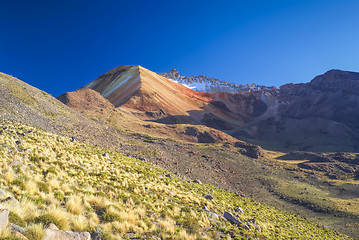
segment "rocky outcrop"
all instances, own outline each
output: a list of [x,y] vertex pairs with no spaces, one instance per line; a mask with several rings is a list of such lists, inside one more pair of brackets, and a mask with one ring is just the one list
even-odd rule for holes
[[224,218],[228,220],[234,224],[240,227],[250,230],[249,226],[246,224],[238,220],[234,215],[229,212],[225,212],[224,214]]
[[45,236],[44,240],[90,240],[91,238],[91,234],[88,232],[81,232],[63,231],[58,229],[54,224],[50,224],[50,225],[45,231]]
[[262,148],[257,145],[250,144],[243,142],[236,142],[235,145],[235,147],[242,148],[240,152],[243,155],[245,155],[249,157],[258,159],[259,158],[264,156],[264,152]]

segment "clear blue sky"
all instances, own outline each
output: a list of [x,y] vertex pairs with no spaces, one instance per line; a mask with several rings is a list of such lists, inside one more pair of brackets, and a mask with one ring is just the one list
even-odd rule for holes
[[136,1],[92,1],[80,0],[42,1],[12,1],[0,1],[0,71],[17,77],[24,81],[56,96],[67,91],[73,91],[95,79],[100,75],[119,65],[141,65],[153,71],[162,72],[175,68],[183,75],[205,75],[236,83],[252,83],[279,86],[286,83],[308,82],[315,76],[333,68],[359,72],[359,0],[326,0],[308,1],[304,0],[232,1],[169,0],[163,1],[150,0]]

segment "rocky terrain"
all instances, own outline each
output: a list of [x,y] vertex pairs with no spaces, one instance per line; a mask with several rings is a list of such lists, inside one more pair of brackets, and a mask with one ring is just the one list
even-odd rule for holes
[[[325,152],[345,151],[352,152],[359,151],[359,131],[357,123],[359,94],[355,90],[358,86],[358,73],[332,70],[315,78],[310,82],[305,84],[288,84],[277,88],[257,88],[236,93],[232,91],[215,92],[211,90],[207,93],[194,91],[180,84],[179,79],[187,79],[174,70],[162,75],[171,78],[175,78],[177,82],[173,82],[153,72],[138,66],[127,67],[123,66],[110,71],[84,87],[93,89],[100,93],[119,109],[127,110],[141,119],[168,124],[188,124],[203,125],[220,130],[234,137],[269,149],[289,152],[295,150]],[[212,80],[202,76],[193,82],[204,81],[211,86],[217,86],[218,80]]]
[[179,83],[189,88],[199,92],[218,93],[216,92],[239,93],[244,93],[254,91],[274,90],[276,87],[270,87],[262,86],[254,84],[237,84],[225,81],[223,81],[213,78],[202,75],[197,76],[193,76],[187,77],[179,74],[179,72],[175,69],[171,69],[170,71],[165,73],[161,73],[160,75],[165,77],[171,80]]
[[[155,75],[157,83],[164,87],[171,86],[171,90],[165,89],[168,97],[173,93],[182,101],[199,106],[209,124],[227,123],[229,130],[222,131],[202,125],[193,118],[193,125],[186,122],[190,114],[183,118],[185,123],[174,122],[182,115],[171,115],[173,111],[182,111],[174,108],[167,110],[166,100],[158,96],[157,100],[163,101],[161,109],[169,120],[173,117],[174,124],[161,123],[155,115],[156,111],[142,110],[134,105],[116,106],[98,92],[86,88],[59,96],[62,103],[51,96],[16,79],[5,74],[1,75],[0,89],[4,93],[1,99],[2,119],[6,119],[2,133],[6,142],[2,145],[4,166],[14,157],[6,153],[11,138],[13,151],[21,163],[30,164],[29,155],[23,154],[16,141],[24,145],[33,144],[42,151],[36,154],[40,157],[49,157],[49,161],[41,160],[39,166],[48,169],[56,160],[66,179],[74,177],[73,172],[64,173],[61,164],[68,165],[66,156],[55,157],[54,146],[62,146],[62,142],[52,137],[46,137],[48,133],[38,132],[34,136],[27,132],[30,125],[60,137],[66,137],[66,145],[74,144],[71,151],[74,155],[68,158],[81,161],[82,167],[93,170],[88,159],[99,159],[100,163],[106,151],[112,159],[132,159],[140,164],[147,164],[172,172],[158,173],[163,176],[169,174],[185,181],[193,181],[211,184],[202,197],[217,187],[249,201],[255,201],[258,206],[273,206],[310,219],[320,223],[319,229],[324,225],[353,237],[358,236],[358,211],[359,207],[358,194],[358,155],[354,153],[318,153],[306,151],[293,151],[281,152],[264,149],[258,146],[240,141],[227,134],[231,132],[231,124],[227,121],[217,121],[221,111],[236,107],[230,105],[232,95],[226,95],[217,103],[213,100],[215,95],[200,93],[193,102],[187,98],[196,93],[151,72],[136,66],[133,70],[140,73],[140,87],[137,92],[147,93],[151,104],[155,104],[151,96],[156,93],[147,89],[150,84],[151,77]],[[302,225],[298,231],[288,226],[283,226],[270,220],[268,224],[255,224],[261,227],[271,225],[280,227],[273,239],[305,236],[320,239],[320,235],[329,239],[336,239],[338,235],[327,229],[325,234],[315,227],[311,233],[305,231],[314,228]],[[255,92],[245,95],[239,94],[240,99],[250,98],[251,106],[242,105],[237,108],[238,112],[247,109],[247,114],[242,116],[243,121],[263,115],[264,104],[254,102],[260,93]],[[240,227],[235,229],[216,231],[220,238],[228,234],[233,238],[246,236],[270,238],[271,235],[246,235]],[[12,180],[2,183],[1,187],[12,197],[18,198],[29,189],[15,190],[22,194],[18,195],[12,189]],[[124,228],[121,237],[130,238],[141,238],[133,228]],[[79,154],[82,142],[98,149]],[[74,182],[72,193],[80,194],[77,189],[84,187]],[[185,229],[177,219],[171,226]],[[54,143],[43,143],[40,139],[53,139]],[[82,228],[66,228],[70,231],[78,232]],[[49,202],[45,202],[38,208],[44,210]],[[117,70],[106,76],[122,77],[116,74]],[[34,223],[32,218],[25,219],[26,224]],[[104,224],[98,228],[111,232]],[[151,236],[161,237],[160,233],[151,232]],[[233,203],[219,202],[222,207]],[[111,223],[111,229],[116,229],[117,223]],[[27,135],[36,139],[28,142]],[[113,85],[116,90],[121,90],[121,86]],[[223,109],[217,112],[205,109]],[[45,197],[37,193],[36,199]],[[91,228],[86,228],[87,232],[94,233]],[[224,207],[221,213],[225,219]],[[227,220],[232,218],[226,213]],[[139,105],[148,103],[139,101]],[[289,223],[295,225],[298,220]],[[11,131],[6,130],[6,126],[10,127]],[[188,229],[185,234],[191,234]],[[208,233],[212,231],[200,230]]]

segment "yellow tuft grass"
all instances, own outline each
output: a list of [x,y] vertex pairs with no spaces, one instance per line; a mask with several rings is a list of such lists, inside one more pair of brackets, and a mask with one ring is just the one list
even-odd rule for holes
[[39,191],[39,190],[38,186],[36,182],[29,180],[31,181],[27,181],[25,184],[25,188],[27,192],[31,195],[34,195],[38,193]]
[[27,228],[25,235],[29,240],[40,240],[44,238],[45,234],[44,226],[41,224],[30,224]]
[[59,207],[55,205],[51,205],[47,210],[48,213],[56,218],[60,223],[62,227],[61,231],[62,230],[71,230],[70,221],[68,220],[72,218],[72,214],[68,213],[63,207]]
[[176,239],[181,240],[195,240],[198,238],[194,235],[188,234],[185,230],[181,230],[180,232],[179,230],[178,237],[177,235],[175,239],[178,240]]
[[72,223],[74,227],[75,230],[78,231],[85,231],[88,227],[89,222],[88,221],[86,217],[82,215],[78,215],[73,218]]
[[68,200],[67,200],[65,205],[68,211],[74,214],[78,214],[77,215],[84,213],[84,204],[82,198],[78,196],[74,195],[70,196]]
[[167,219],[161,220],[160,219],[159,224],[162,229],[167,233],[171,234],[175,234],[173,233],[175,232],[177,227],[176,226],[176,221],[168,217],[165,218]]

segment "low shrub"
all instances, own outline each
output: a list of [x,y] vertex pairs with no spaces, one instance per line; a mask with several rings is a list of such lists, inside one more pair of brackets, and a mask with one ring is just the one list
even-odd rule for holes
[[51,223],[55,224],[57,227],[61,228],[60,223],[55,217],[49,214],[45,214],[41,215],[35,218],[34,221],[36,223],[40,223],[44,225],[45,226],[46,226]]
[[8,216],[9,222],[10,222],[19,226],[24,227],[26,226],[26,224],[24,220],[18,215],[15,213],[11,211],[9,214],[9,218]]

